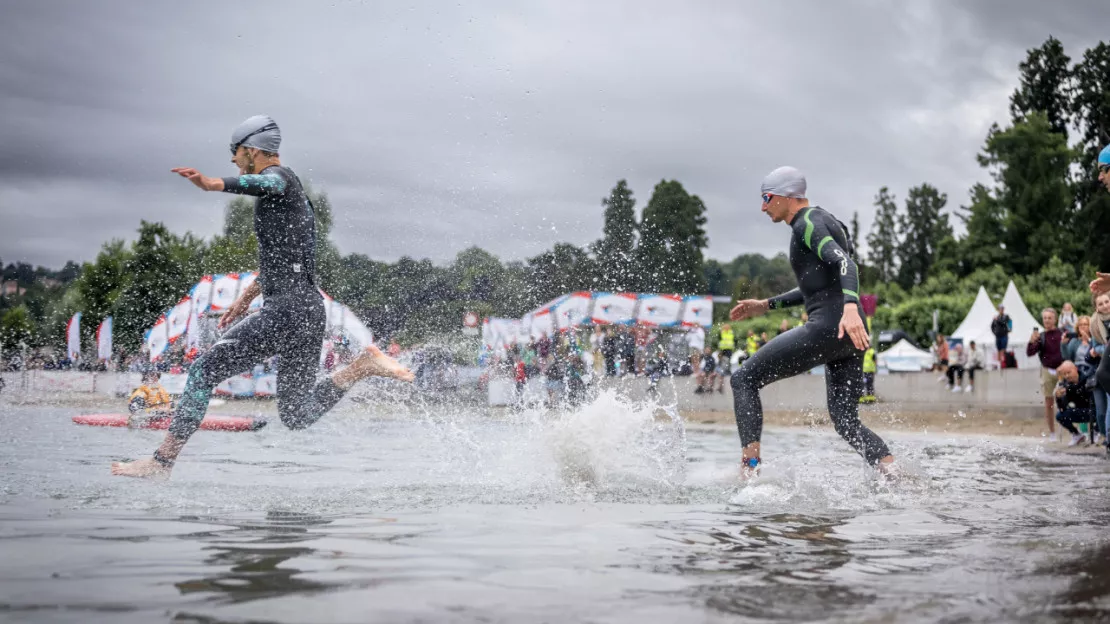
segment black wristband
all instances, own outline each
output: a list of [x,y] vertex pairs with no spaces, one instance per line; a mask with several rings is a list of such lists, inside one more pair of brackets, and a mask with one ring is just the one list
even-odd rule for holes
[[153,454],[153,458],[157,463],[166,468],[171,468],[174,464],[174,459],[169,459],[160,454],[160,452],[156,450]]

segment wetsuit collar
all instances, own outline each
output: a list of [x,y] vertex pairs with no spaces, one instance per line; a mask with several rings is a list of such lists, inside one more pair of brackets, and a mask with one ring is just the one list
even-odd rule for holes
[[813,206],[805,206],[799,210],[789,222],[789,225],[793,225],[795,221],[807,211],[815,207]]

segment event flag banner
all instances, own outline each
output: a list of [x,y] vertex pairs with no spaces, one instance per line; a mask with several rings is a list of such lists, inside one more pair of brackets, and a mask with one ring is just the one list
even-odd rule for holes
[[184,334],[189,324],[189,318],[192,313],[192,299],[186,296],[165,315],[167,325],[168,339],[171,343]]
[[81,312],[76,312],[67,323],[66,331],[67,345],[67,356],[72,360],[76,360],[81,353],[80,336],[80,326]]
[[682,318],[682,325],[687,327],[698,326],[708,327],[712,326],[713,306],[712,296],[688,296],[684,298],[684,306]]
[[677,295],[639,294],[639,304],[636,319],[637,323],[647,326],[662,327],[668,327],[678,325],[680,320],[680,315],[683,299]]
[[107,316],[98,327],[96,334],[97,350],[97,357],[101,360],[109,360],[112,356],[112,316]]
[[205,275],[190,291],[189,296],[194,302],[194,313],[198,316],[208,313],[213,291],[213,276],[209,275]]
[[571,294],[555,306],[555,320],[557,329],[561,331],[582,325],[588,318],[590,307],[592,300],[591,293],[587,291],[579,291]]
[[236,272],[227,274],[214,276],[210,304],[210,309],[216,311],[221,311],[231,306],[236,299],[238,292],[239,276]]
[[168,346],[169,342],[165,317],[164,316],[159,318],[153,327],[148,331],[144,337],[145,346],[149,353],[150,360],[154,361],[164,353]]
[[592,322],[598,324],[631,324],[635,317],[635,311],[637,300],[637,295],[633,293],[615,293],[599,292],[593,294],[594,300],[593,310],[591,314]]
[[554,315],[548,310],[542,310],[532,315],[532,322],[530,330],[530,338],[540,339],[545,336],[550,337],[554,336],[556,329],[554,323]]

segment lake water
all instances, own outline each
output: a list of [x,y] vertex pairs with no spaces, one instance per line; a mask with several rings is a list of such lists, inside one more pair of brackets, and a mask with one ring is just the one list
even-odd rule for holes
[[149,455],[164,433],[76,426],[68,419],[86,408],[17,405],[0,395],[0,621],[27,622],[733,622],[1090,622],[1110,620],[1110,463],[1100,457],[1052,452],[1027,439],[883,433],[908,474],[894,484],[881,480],[828,428],[766,430],[764,473],[750,485],[736,481],[739,441],[731,428],[681,428],[605,393],[595,403],[575,413],[500,415],[446,408],[406,408],[383,417],[348,403],[307,431],[287,431],[275,420],[259,433],[198,432],[167,483],[110,477],[110,461]]

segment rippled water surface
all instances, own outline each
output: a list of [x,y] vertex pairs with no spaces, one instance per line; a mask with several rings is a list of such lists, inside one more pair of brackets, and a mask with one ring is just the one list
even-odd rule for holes
[[75,408],[20,406],[0,400],[0,620],[76,622],[717,622],[732,621],[1065,622],[1110,620],[1110,463],[1100,457],[1049,452],[1031,440],[885,433],[909,474],[895,485],[878,480],[829,429],[768,429],[764,475],[745,487],[736,482],[739,442],[731,429],[683,429],[604,394],[595,404],[575,414],[499,416],[464,411],[415,409],[381,419],[349,404],[305,432],[269,427],[258,433],[197,433],[169,481],[156,483],[110,477],[110,460],[148,455],[163,433],[80,427],[69,422]]

